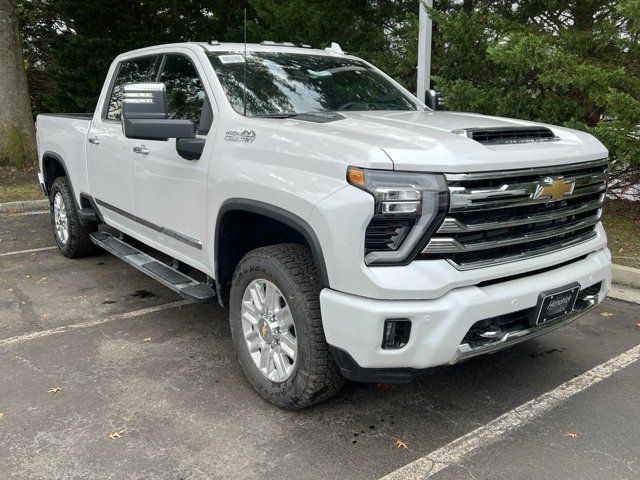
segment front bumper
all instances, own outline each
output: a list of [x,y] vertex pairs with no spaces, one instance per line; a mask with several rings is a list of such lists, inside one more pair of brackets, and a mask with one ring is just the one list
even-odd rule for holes
[[[610,253],[606,248],[589,254],[581,260],[544,272],[484,286],[466,286],[452,290],[439,298],[431,300],[378,300],[343,293],[328,289],[323,290],[320,296],[323,324],[327,340],[344,375],[351,379],[365,381],[408,381],[421,370],[439,365],[456,363],[472,356],[493,352],[552,330],[570,322],[603,300],[611,284]],[[548,324],[522,330],[500,338],[488,345],[472,346],[463,341],[473,325],[480,321],[527,310],[535,307],[540,293],[573,283],[578,281],[581,291],[600,283],[599,291],[590,297],[584,307]],[[391,318],[405,318],[411,320],[411,335],[405,347],[395,350],[382,349],[384,320]]]

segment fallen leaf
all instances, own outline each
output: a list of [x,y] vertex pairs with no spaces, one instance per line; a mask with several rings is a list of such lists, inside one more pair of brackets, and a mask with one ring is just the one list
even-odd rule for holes
[[122,434],[128,429],[126,427],[122,428],[122,429],[114,431],[109,434],[109,437],[110,439],[121,438]]
[[62,388],[60,387],[53,387],[48,390],[48,393],[55,394],[62,390]]
[[604,312],[599,315],[602,317],[610,317],[614,315],[613,313],[608,312]]
[[571,432],[566,432],[563,436],[565,437],[574,439],[578,437],[578,434]]
[[377,383],[379,384],[375,384],[375,388],[382,390],[389,390],[393,388],[394,388],[394,386],[393,384],[383,383]]
[[395,441],[395,445],[397,448],[401,448],[408,449],[408,447],[407,443],[399,439]]

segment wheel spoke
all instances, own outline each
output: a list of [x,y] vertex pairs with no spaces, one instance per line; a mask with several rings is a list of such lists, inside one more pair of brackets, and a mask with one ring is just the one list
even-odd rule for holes
[[254,284],[250,290],[250,294],[254,304],[255,308],[258,312],[262,312],[264,309],[264,298],[257,284]]
[[285,307],[280,309],[276,314],[276,318],[281,331],[287,331],[293,324],[293,320],[291,311],[288,305],[285,305]]
[[245,338],[249,352],[253,353],[257,352],[262,343],[261,338],[256,331],[251,331],[245,334]]
[[278,297],[275,286],[270,282],[265,285],[265,306],[273,312],[279,306]]
[[268,377],[272,366],[272,348],[270,344],[265,344],[262,348],[260,358],[260,362],[259,367]]
[[246,310],[243,314],[243,319],[247,320],[252,326],[257,326],[259,322],[259,320],[255,315],[254,313],[248,310]]
[[275,369],[278,374],[281,378],[286,378],[287,374],[287,367],[289,363],[284,354],[280,352],[274,351],[273,354],[273,360]]
[[284,353],[290,358],[294,361],[296,360],[297,346],[297,342],[295,338],[288,331],[282,334],[280,341],[280,345]]

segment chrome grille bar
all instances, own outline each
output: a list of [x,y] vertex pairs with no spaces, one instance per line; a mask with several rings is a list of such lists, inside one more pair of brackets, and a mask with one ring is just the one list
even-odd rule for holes
[[596,234],[595,227],[600,220],[608,181],[608,163],[605,159],[569,165],[506,171],[463,174],[446,174],[450,193],[450,209],[443,223],[419,256],[424,259],[447,259],[458,268],[463,270],[525,259],[570,247],[594,238]]
[[576,237],[572,239],[544,247],[522,250],[517,253],[500,257],[500,260],[494,259],[481,260],[465,263],[459,263],[452,262],[458,270],[464,271],[493,266],[541,256],[579,245],[596,237],[596,231],[590,231],[585,234]]
[[496,171],[472,173],[452,174],[446,174],[447,182],[453,182],[463,181],[486,180],[501,178],[519,177],[541,175],[559,174],[577,170],[599,167],[608,165],[608,159],[601,159],[592,161],[574,164],[545,167],[500,171]]
[[[524,183],[504,184],[499,187],[480,189],[468,189],[464,187],[450,187],[451,201],[451,211],[476,210],[482,210],[498,208],[506,208],[523,205],[549,203],[549,198],[532,198],[540,181],[533,181]],[[597,175],[586,175],[574,177],[564,177],[565,182],[575,182],[574,193],[570,196],[574,198],[606,190],[607,185],[608,171]]]
[[474,232],[525,225],[536,223],[547,222],[557,220],[593,210],[595,214],[602,206],[604,194],[601,194],[599,199],[585,204],[579,207],[555,211],[547,214],[529,215],[524,218],[511,220],[482,223],[467,224],[453,217],[447,217],[437,233],[451,233]]
[[521,243],[536,241],[558,236],[597,224],[600,219],[600,214],[595,217],[584,221],[572,223],[562,228],[557,228],[538,233],[530,234],[524,234],[515,238],[509,238],[502,240],[497,240],[464,244],[451,237],[441,237],[433,238],[425,249],[423,253],[452,253],[472,251],[477,251],[514,245]]

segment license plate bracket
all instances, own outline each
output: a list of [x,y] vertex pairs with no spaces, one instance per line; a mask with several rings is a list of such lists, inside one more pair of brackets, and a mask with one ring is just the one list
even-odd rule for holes
[[546,291],[539,294],[537,305],[532,314],[529,318],[531,325],[539,325],[563,316],[571,312],[574,308],[580,289],[580,284],[576,282],[556,289]]

